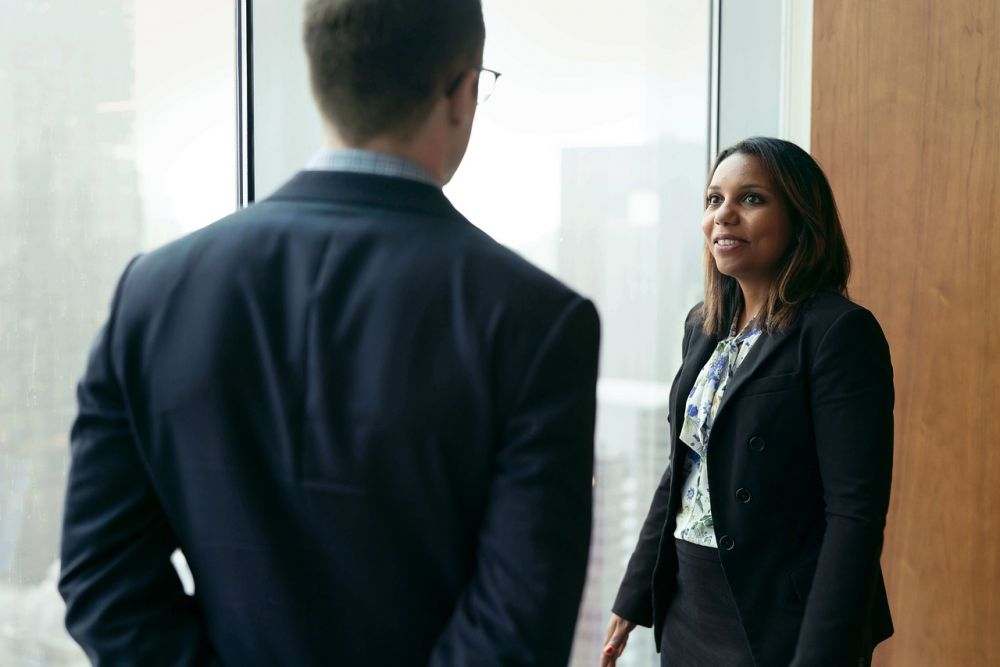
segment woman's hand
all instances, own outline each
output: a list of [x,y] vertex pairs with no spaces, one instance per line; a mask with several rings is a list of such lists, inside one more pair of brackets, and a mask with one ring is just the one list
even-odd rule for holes
[[621,656],[626,646],[630,632],[636,627],[635,623],[626,620],[613,613],[612,614],[607,629],[605,641],[605,646],[602,652],[600,667],[613,667],[616,663],[617,659]]

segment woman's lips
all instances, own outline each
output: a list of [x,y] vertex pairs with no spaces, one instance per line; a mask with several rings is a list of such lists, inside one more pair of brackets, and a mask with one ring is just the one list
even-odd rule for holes
[[750,242],[741,239],[733,238],[719,238],[714,240],[713,244],[716,250],[722,252],[731,252],[742,248]]

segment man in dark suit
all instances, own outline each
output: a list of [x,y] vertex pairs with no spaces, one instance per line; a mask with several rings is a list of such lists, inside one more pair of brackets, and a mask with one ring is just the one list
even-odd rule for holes
[[[455,211],[441,191],[464,156],[477,104],[484,32],[479,0],[430,0],[414,3],[368,0],[313,0],[307,7],[305,38],[314,92],[327,126],[330,148],[269,199],[133,261],[124,272],[79,388],[63,533],[60,590],[67,602],[67,627],[97,665],[557,665],[566,663],[584,581],[590,526],[598,320],[592,304],[490,239]],[[185,596],[169,557],[177,547],[187,556],[196,586],[194,597]]]

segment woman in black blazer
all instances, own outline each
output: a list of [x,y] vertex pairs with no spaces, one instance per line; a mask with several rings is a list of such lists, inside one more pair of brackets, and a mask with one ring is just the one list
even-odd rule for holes
[[602,665],[614,665],[635,625],[652,626],[663,666],[766,667],[869,664],[874,646],[893,632],[879,561],[891,482],[894,392],[888,345],[873,314],[846,298],[850,262],[832,191],[818,164],[796,145],[776,139],[750,138],[720,153],[707,189],[704,219],[706,282],[705,301],[690,312],[685,327],[682,364],[671,389],[672,457],[656,492],[614,604]]

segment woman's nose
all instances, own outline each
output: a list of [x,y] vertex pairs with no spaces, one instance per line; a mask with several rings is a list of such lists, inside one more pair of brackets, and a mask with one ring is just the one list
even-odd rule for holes
[[714,221],[716,225],[727,225],[735,223],[735,215],[733,210],[729,207],[728,203],[724,202],[715,210]]

